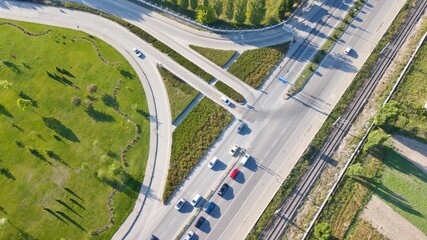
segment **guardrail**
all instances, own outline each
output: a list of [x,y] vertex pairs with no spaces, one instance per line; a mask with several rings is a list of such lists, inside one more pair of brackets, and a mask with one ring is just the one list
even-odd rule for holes
[[[350,157],[348,161],[342,170],[338,178],[338,179],[328,193],[324,201],[317,212],[306,231],[302,239],[303,240],[307,239],[308,235],[313,227],[318,218],[326,205],[329,199],[335,191],[338,185],[345,173],[347,169],[351,162],[353,162],[354,158],[359,152],[362,145],[368,135],[374,126],[373,121],[367,131]],[[391,97],[397,88],[401,81],[405,75],[415,56],[418,53],[419,49],[426,39],[427,37],[427,33],[423,35],[423,36],[414,52],[403,70],[388,96],[384,101],[382,105],[382,109],[387,102],[391,99]]]

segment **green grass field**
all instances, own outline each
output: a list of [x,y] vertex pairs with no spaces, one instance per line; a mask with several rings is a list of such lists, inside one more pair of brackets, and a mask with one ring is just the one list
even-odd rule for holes
[[388,149],[383,157],[383,162],[385,166],[382,178],[382,182],[374,189],[374,193],[382,199],[392,208],[398,213],[405,218],[425,234],[427,234],[427,200],[426,196],[427,190],[427,175],[410,162],[391,149]]
[[198,92],[185,82],[181,79],[177,77],[167,70],[163,68],[158,68],[161,74],[166,88],[168,93],[169,101],[171,110],[172,118],[173,122],[185,108],[190,104],[193,99],[197,96]]
[[[118,52],[102,41],[85,33],[66,29],[20,22],[13,22],[24,28],[24,32],[10,25],[0,25],[0,69],[1,79],[14,84],[8,89],[1,88],[0,109],[0,186],[2,190],[0,197],[0,218],[6,218],[9,222],[1,226],[0,239],[91,239],[95,236],[99,239],[110,239],[132,209],[144,175],[149,143],[149,117],[145,94],[138,78],[132,68]],[[19,98],[31,100],[32,108],[23,112],[16,104]],[[122,158],[122,151],[138,136],[138,140]],[[90,94],[87,89],[88,84],[96,84],[97,91]],[[71,101],[73,97],[82,99],[80,105],[74,105]],[[45,32],[43,36],[29,36],[29,34]],[[122,117],[116,109],[127,114],[129,118]],[[1,18],[0,22],[12,22]]]
[[178,126],[173,133],[173,142],[170,163],[165,190],[163,196],[163,202],[166,202],[173,192],[187,176],[196,164],[228,124],[232,119],[232,115],[223,108],[207,98],[203,98],[184,120]]
[[236,61],[228,70],[232,74],[253,87],[257,88],[263,83],[265,79],[272,70],[274,70],[275,65],[283,58],[288,50],[290,42],[285,43],[269,47],[245,51]]
[[233,50],[223,50],[207,48],[200,47],[192,45],[190,45],[191,48],[219,66],[223,67],[234,55],[237,52]]

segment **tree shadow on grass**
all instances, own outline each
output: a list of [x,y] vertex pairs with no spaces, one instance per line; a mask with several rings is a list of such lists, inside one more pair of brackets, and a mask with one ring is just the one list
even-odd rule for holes
[[137,113],[138,113],[148,120],[152,122],[156,122],[157,120],[158,119],[154,116],[153,116],[146,112],[140,109],[136,109]]
[[73,82],[62,76],[60,76],[55,73],[51,73],[48,71],[46,71],[47,75],[52,79],[55,80],[64,85],[68,85],[68,86],[72,87],[74,86]]
[[60,73],[65,75],[71,78],[75,78],[75,76],[67,70],[63,68],[62,69],[58,67],[55,67],[58,72],[60,72]]
[[411,175],[417,178],[425,183],[427,183],[427,175],[423,172],[415,165],[410,162],[394,150],[388,147],[384,147],[386,151],[385,150],[386,154],[384,158],[383,156],[383,163],[390,168],[405,174],[407,175]]
[[59,220],[67,225],[70,225],[65,221],[63,220],[65,219],[63,219],[56,213],[50,209],[48,208],[43,208],[43,209]]
[[19,66],[9,61],[3,61],[3,64],[10,69],[15,72],[19,74],[21,73],[21,71],[19,67],[17,67]]
[[104,112],[98,111],[93,108],[94,107],[89,107],[91,108],[86,109],[87,114],[97,122],[115,122],[115,121],[114,117]]
[[119,106],[119,105],[115,98],[112,96],[108,94],[104,94],[102,97],[102,100],[105,105],[109,107],[116,108],[120,107]]
[[128,79],[133,80],[135,77],[135,75],[126,70],[120,70],[121,75]]
[[70,222],[81,230],[86,232],[86,229],[84,228],[77,222],[70,217],[68,215],[61,211],[54,211],[58,214],[64,218],[68,221]]
[[20,132],[24,132],[24,129],[17,125],[13,123],[12,126],[13,127],[20,131]]
[[73,198],[69,198],[70,201],[81,208],[85,210],[86,210],[85,207],[78,202],[74,199]]
[[45,162],[50,165],[53,165],[36,149],[30,148],[28,149],[31,154],[40,160],[41,160]]
[[72,130],[68,128],[64,125],[58,120],[54,118],[42,117],[43,120],[46,126],[54,131],[58,134],[67,139],[73,142],[80,142],[79,140]]
[[65,166],[70,168],[69,164],[62,160],[61,157],[52,151],[50,150],[46,150],[46,154],[53,160],[62,164],[65,165]]
[[394,192],[392,190],[385,186],[381,183],[376,182],[369,178],[363,176],[359,176],[359,177],[354,179],[356,183],[357,182],[366,187],[371,189],[375,194],[385,201],[389,202],[390,203],[404,211],[410,214],[415,215],[423,218],[423,214],[416,210],[409,204],[408,203],[405,198]]
[[0,174],[5,176],[5,177],[9,179],[16,180],[15,176],[8,170],[10,169],[3,168],[1,169],[0,170]]
[[75,197],[83,201],[84,201],[82,198],[73,191],[70,189],[66,187],[63,189]]
[[57,199],[56,200],[57,202],[66,208],[70,211],[72,212],[81,218],[83,218],[82,216],[71,207],[66,203],[61,200]]
[[4,107],[1,103],[0,106],[0,114],[10,118],[13,118],[13,115],[8,111],[6,107]]

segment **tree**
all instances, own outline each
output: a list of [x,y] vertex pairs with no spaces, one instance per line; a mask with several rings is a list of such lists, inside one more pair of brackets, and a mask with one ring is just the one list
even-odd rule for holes
[[362,172],[363,169],[361,163],[356,163],[349,166],[348,171],[348,176],[350,177],[354,177],[359,176]]
[[109,166],[109,171],[110,175],[115,176],[119,175],[123,170],[123,169],[120,164],[116,163],[114,163]]
[[0,221],[0,227],[3,226],[4,226],[8,223],[8,219],[6,218],[1,218]]
[[6,90],[11,88],[13,86],[12,82],[11,84],[8,80],[1,80],[0,83],[0,87],[1,87]]
[[399,107],[399,103],[395,100],[391,100],[383,107],[375,117],[374,119],[374,123],[379,126],[390,125],[391,125],[397,120],[399,115],[402,111]]
[[97,86],[96,85],[92,83],[91,85],[90,83],[87,87],[88,94],[89,93],[91,94],[97,91]]
[[203,0],[203,6],[209,6],[209,0]]
[[278,15],[279,19],[283,20],[284,18],[285,20],[285,16],[287,11],[286,4],[286,0],[282,0],[280,3],[279,7],[278,8]]
[[261,21],[264,19],[266,12],[265,0],[251,0],[249,4],[249,7],[247,13],[247,17],[250,23],[256,26],[260,25]]
[[32,108],[33,105],[31,100],[20,98],[17,101],[17,105],[24,111],[25,111]]
[[77,96],[73,96],[71,101],[73,105],[78,106],[79,106],[81,102],[81,98]]
[[234,10],[234,0],[227,0],[226,11],[226,15],[229,20],[231,20],[233,18]]
[[368,136],[365,144],[364,144],[363,148],[365,151],[369,151],[373,149],[379,145],[383,144],[390,136],[383,131],[382,129],[378,129],[371,132]]
[[245,22],[246,18],[246,11],[247,1],[245,0],[239,0],[237,3],[236,11],[235,13],[235,17],[234,17],[238,25],[239,24],[243,24]]
[[188,8],[189,2],[189,0],[180,0],[180,5],[181,9],[185,9],[184,10]]
[[170,0],[172,4],[177,5],[177,0]]
[[199,6],[197,10],[196,11],[196,21],[203,24],[207,24],[212,22],[216,20],[215,12],[214,9],[210,6]]
[[329,224],[324,222],[325,223],[320,223],[315,226],[314,229],[314,235],[318,238],[316,239],[322,240],[326,240],[330,238],[331,236],[331,228]]
[[215,0],[214,3],[214,9],[217,17],[218,17],[222,14],[223,8],[223,1],[221,0]]
[[191,9],[195,10],[196,8],[197,10],[198,0],[191,0],[189,1]]

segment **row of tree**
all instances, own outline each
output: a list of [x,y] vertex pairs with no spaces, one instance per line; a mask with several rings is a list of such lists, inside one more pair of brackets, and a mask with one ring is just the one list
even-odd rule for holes
[[[229,21],[233,21],[240,25],[246,23],[253,25],[258,26],[265,20],[266,14],[266,0],[213,0],[212,5],[209,0],[203,0],[203,4],[199,6],[198,0],[178,0],[170,0],[171,4],[177,5],[184,10],[190,9],[196,11],[196,21],[206,24],[216,21],[223,13]],[[285,19],[286,14],[290,12],[295,4],[298,0],[280,0],[280,7],[276,9],[278,18],[281,20]]]

